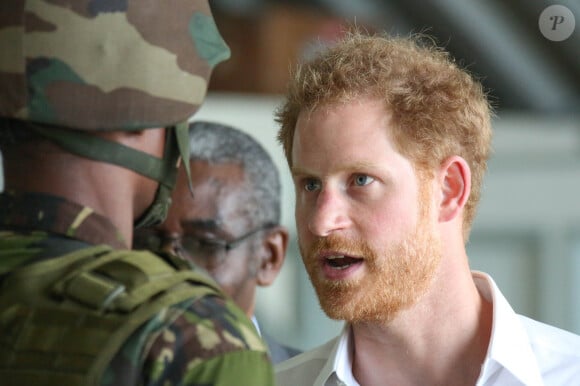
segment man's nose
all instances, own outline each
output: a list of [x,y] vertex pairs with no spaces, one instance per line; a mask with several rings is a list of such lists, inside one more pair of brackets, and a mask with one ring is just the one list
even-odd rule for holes
[[316,200],[316,204],[309,219],[308,228],[315,236],[324,237],[329,235],[334,232],[347,228],[351,222],[349,215],[347,198],[337,189],[322,188]]

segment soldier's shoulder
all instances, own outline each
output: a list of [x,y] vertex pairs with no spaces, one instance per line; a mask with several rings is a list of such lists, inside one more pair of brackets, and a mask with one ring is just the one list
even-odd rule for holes
[[168,331],[187,338],[189,347],[197,353],[210,353],[227,352],[241,350],[247,350],[267,352],[266,346],[256,330],[252,322],[234,302],[222,293],[216,290],[205,294],[197,299],[183,302],[173,307],[174,310],[178,310],[178,316],[165,327]]
[[273,370],[266,347],[250,319],[220,289],[199,272],[194,271],[190,273],[189,292],[190,297],[183,301],[163,308],[141,326],[123,345],[109,365],[103,379],[103,385],[113,385],[132,384],[129,380],[143,377],[150,384],[179,384],[180,379],[203,380],[200,384],[233,384],[223,377],[232,376],[223,373],[225,368],[240,374],[248,374],[249,379],[253,379],[251,373],[266,381],[254,385],[271,385],[273,381]]
[[169,379],[197,379],[201,376],[208,385],[212,385],[214,381],[231,375],[223,374],[224,366],[238,374],[248,374],[251,380],[252,374],[265,381],[259,385],[270,385],[273,370],[265,344],[246,315],[228,298],[217,290],[193,300],[189,300],[173,306],[163,313],[166,322],[157,334],[150,334],[148,348],[144,360],[144,372],[147,377],[160,384]]

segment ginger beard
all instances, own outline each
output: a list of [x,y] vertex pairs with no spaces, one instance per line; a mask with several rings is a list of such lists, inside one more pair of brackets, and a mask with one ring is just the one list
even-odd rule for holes
[[[422,180],[419,198],[419,217],[416,225],[403,240],[382,250],[373,249],[365,240],[349,240],[333,235],[316,240],[308,252],[300,244],[300,248],[304,264],[318,297],[321,307],[329,318],[355,323],[364,322],[387,323],[393,320],[399,312],[414,305],[428,289],[441,260],[441,240],[436,236],[430,216],[429,191],[427,183]],[[343,280],[328,280],[319,273],[321,268],[318,256],[322,250],[339,251],[343,254],[353,256],[363,256],[366,273],[353,279]]]

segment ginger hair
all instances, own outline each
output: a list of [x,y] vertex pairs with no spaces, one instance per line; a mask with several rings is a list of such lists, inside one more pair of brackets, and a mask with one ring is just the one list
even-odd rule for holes
[[318,108],[341,103],[352,103],[366,96],[384,101],[385,113],[391,114],[392,138],[398,151],[412,162],[417,170],[432,173],[450,156],[459,155],[467,161],[471,171],[471,193],[464,210],[463,219],[464,239],[467,240],[481,192],[482,182],[491,148],[491,106],[480,82],[456,64],[449,54],[424,35],[415,35],[408,37],[393,37],[385,35],[368,36],[356,31],[349,33],[341,40],[310,61],[299,64],[293,72],[286,95],[285,101],[276,112],[276,120],[280,125],[278,140],[282,144],[288,163],[292,168],[292,149],[294,133],[299,114],[311,112]]

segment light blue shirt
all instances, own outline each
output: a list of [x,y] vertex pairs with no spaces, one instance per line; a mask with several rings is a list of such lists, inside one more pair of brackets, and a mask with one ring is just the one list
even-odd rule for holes
[[[479,272],[472,272],[473,278],[480,294],[493,303],[493,319],[492,332],[487,354],[476,386],[580,386],[580,336],[516,314],[489,275]],[[276,366],[277,386],[360,386],[352,374],[351,328],[346,324],[341,335],[318,347],[281,363]]]

